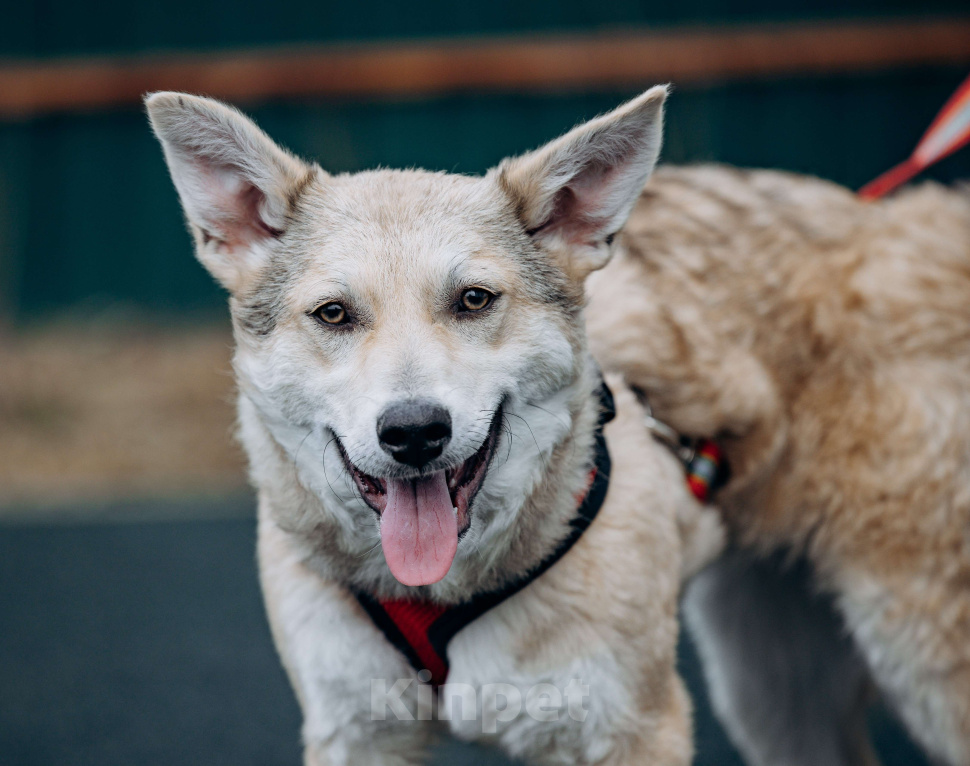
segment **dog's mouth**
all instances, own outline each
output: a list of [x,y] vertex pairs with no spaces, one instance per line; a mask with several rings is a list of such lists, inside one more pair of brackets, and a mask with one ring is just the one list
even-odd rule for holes
[[402,584],[412,586],[432,584],[441,580],[448,573],[457,550],[458,539],[470,526],[470,507],[486,476],[499,436],[502,409],[500,405],[495,413],[483,443],[475,453],[459,465],[410,478],[377,477],[364,473],[351,462],[338,438],[337,443],[344,463],[366,503],[380,516],[381,541],[386,561],[392,573]]

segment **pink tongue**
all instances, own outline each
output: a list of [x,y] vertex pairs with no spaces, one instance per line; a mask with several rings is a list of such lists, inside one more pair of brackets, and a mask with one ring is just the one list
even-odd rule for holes
[[392,573],[403,585],[414,586],[432,584],[444,578],[450,568],[456,553],[458,539],[457,520],[448,490],[444,470],[415,481],[387,479],[387,504],[382,514],[380,530],[384,556]]

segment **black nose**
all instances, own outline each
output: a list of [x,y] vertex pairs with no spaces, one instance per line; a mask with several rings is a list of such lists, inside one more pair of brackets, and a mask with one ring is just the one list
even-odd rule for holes
[[451,418],[448,410],[432,401],[421,399],[413,399],[393,403],[386,408],[377,420],[377,431],[381,447],[397,461],[415,467],[420,468],[439,456],[451,438]]

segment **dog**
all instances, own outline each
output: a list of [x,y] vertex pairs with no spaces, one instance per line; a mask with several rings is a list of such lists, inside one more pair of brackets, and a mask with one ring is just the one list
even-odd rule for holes
[[834,766],[877,763],[866,733],[865,710],[874,692],[882,695],[930,756],[952,766],[970,765],[970,245],[970,190],[928,183],[903,190],[885,201],[866,202],[834,183],[786,173],[700,166],[659,169],[642,193],[612,262],[589,279],[588,329],[591,347],[605,368],[616,370],[649,401],[655,416],[682,434],[713,438],[726,453],[732,478],[715,496],[728,531],[730,550],[689,585],[685,612],[702,657],[714,707],[749,765]]
[[[258,560],[273,637],[302,708],[305,763],[311,766],[419,764],[442,719],[459,738],[492,741],[513,756],[537,763],[682,765],[691,762],[691,704],[675,668],[678,598],[683,578],[715,555],[724,540],[717,515],[688,492],[680,462],[644,428],[645,408],[620,375],[606,374],[607,390],[586,344],[584,283],[621,247],[619,234],[658,158],[666,88],[658,87],[533,152],[507,160],[482,177],[388,170],[333,176],[279,148],[244,115],[215,101],[176,93],[154,93],[145,102],[192,232],[198,259],[228,291],[234,334],[240,434],[258,493]],[[433,647],[445,613],[452,622],[475,604],[475,620],[451,628],[446,649]],[[458,688],[462,712],[440,712],[441,701]]]

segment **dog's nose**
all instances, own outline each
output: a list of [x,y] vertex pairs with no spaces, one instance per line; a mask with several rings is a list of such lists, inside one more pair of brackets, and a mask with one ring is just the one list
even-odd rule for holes
[[424,399],[412,399],[393,403],[388,406],[378,418],[377,431],[381,447],[397,461],[418,468],[422,467],[440,455],[450,440],[452,432],[450,415],[447,409],[432,401]]

